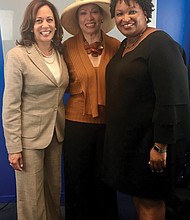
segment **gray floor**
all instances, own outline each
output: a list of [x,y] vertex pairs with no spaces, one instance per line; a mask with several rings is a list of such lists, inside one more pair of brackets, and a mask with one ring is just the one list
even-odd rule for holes
[[[129,196],[119,193],[118,194],[118,202],[119,210],[120,220],[137,220],[136,213],[133,205],[131,200]],[[16,213],[16,204],[14,203],[8,203],[6,204],[0,204],[0,220],[17,220]],[[61,206],[62,218],[62,220],[64,220],[64,206]]]
[[[180,195],[176,201],[174,208],[175,209],[170,209],[170,207],[167,208],[167,211],[166,220],[190,220],[190,189],[186,189],[186,190],[179,191],[178,194]],[[118,194],[118,203],[120,220],[137,220],[137,218],[135,210],[132,202],[130,197],[126,195],[119,193]],[[0,203],[0,220],[17,220],[16,205],[15,203],[9,203],[3,204],[5,203]],[[65,220],[65,209],[63,204],[61,207],[62,216],[62,220]],[[179,202],[179,198],[183,198],[185,199],[184,203]],[[181,214],[177,215],[174,215],[173,212],[176,213],[177,209]]]

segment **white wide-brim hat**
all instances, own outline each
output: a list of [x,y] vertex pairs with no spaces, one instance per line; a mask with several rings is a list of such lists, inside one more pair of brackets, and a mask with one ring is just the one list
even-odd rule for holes
[[76,0],[76,2],[66,7],[63,11],[61,18],[61,22],[66,31],[73,35],[76,35],[80,30],[80,29],[77,18],[77,10],[78,10],[80,6],[87,4],[95,4],[102,8],[103,16],[103,22],[101,28],[105,33],[106,33],[112,30],[115,25],[114,19],[111,19],[110,8],[110,0]]

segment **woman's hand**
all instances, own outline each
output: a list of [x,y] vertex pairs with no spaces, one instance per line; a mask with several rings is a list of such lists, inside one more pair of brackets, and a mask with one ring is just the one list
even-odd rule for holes
[[167,153],[166,149],[165,151],[161,153],[155,150],[154,147],[153,147],[150,152],[150,159],[149,164],[152,171],[153,172],[163,172],[163,171],[166,166],[166,161]]
[[13,169],[18,171],[22,171],[23,167],[22,153],[20,152],[18,153],[10,153],[9,156],[9,160],[10,164],[13,168]]

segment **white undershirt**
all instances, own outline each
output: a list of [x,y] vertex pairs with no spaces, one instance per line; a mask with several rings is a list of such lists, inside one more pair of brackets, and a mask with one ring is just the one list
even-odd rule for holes
[[[59,83],[61,74],[60,69],[59,63],[57,57],[56,53],[55,52],[53,56],[49,58],[43,57],[43,58],[45,62],[45,63],[49,69],[52,73],[57,82],[58,83]],[[51,62],[53,58],[53,60],[55,61]]]

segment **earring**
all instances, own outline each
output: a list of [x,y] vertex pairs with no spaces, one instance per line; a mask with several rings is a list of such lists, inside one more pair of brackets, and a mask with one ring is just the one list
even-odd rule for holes
[[33,30],[29,31],[32,33],[33,33]]
[[147,24],[148,20],[148,19],[145,15],[145,20]]
[[56,26],[55,29],[56,30],[57,30]]

